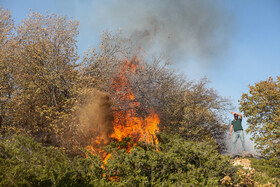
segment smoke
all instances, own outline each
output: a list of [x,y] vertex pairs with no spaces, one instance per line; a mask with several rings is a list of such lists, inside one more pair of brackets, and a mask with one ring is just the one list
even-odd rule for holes
[[[245,148],[246,152],[256,157],[261,155],[259,153],[254,147],[254,142],[253,142],[249,139],[249,135],[244,132],[245,138]],[[225,153],[225,154],[229,154],[229,155],[233,153],[233,146],[234,132],[232,132],[232,135],[226,134],[226,136],[225,141],[227,149]],[[236,145],[236,150],[238,155],[242,155],[242,146],[241,141],[239,138]]]
[[108,143],[109,139],[109,135],[110,135],[113,129],[113,125],[112,124],[113,118],[111,108],[111,102],[108,94],[97,90],[95,89],[86,89],[84,90],[83,91],[81,101],[83,103],[78,112],[78,117],[80,125],[80,126],[84,131],[86,137],[90,136],[92,138],[96,137],[96,136],[105,138],[103,143]]
[[229,14],[220,6],[219,1],[195,0],[140,0],[126,0],[114,1],[110,0],[106,6],[98,10],[99,19],[98,23],[105,27],[110,25],[114,28],[120,28],[131,40],[132,46],[132,50],[137,50],[140,46],[147,52],[151,51],[156,52],[160,51],[172,58],[198,58],[201,60],[209,60],[223,54],[228,45],[232,33],[231,30],[232,23]]
[[69,0],[67,1],[59,1],[60,7],[66,8],[77,17],[80,22],[81,35],[87,35],[85,38],[85,42],[89,41],[94,32],[107,29],[112,30],[122,30],[124,37],[129,38],[132,45],[131,49],[134,53],[140,46],[147,53],[156,53],[160,52],[174,59],[183,59],[193,58],[205,61],[211,60],[224,55],[232,37],[233,23],[228,9],[223,5],[223,1],[197,0],[105,0],[101,1],[85,0]]

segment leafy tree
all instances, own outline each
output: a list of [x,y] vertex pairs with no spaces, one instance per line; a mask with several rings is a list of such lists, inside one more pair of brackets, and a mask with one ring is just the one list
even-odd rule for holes
[[102,91],[109,91],[112,81],[112,77],[117,76],[116,74],[124,60],[125,59],[129,59],[127,52],[127,48],[123,45],[124,41],[120,37],[120,35],[116,34],[115,35],[107,31],[102,34],[102,38],[99,49],[91,49],[86,52],[83,56],[81,71],[81,75],[83,78],[83,88],[91,88],[93,87]]
[[[0,8],[0,73],[0,119],[4,118],[4,115],[6,111],[5,106],[11,96],[13,89],[13,76],[12,78],[13,67],[14,67],[12,62],[10,59],[14,52],[13,44],[14,32],[15,26],[14,28],[14,23],[12,19],[11,14],[9,10],[6,10],[1,7]],[[0,124],[0,129],[1,127],[1,122]]]
[[232,106],[229,100],[218,95],[214,89],[207,87],[208,79],[203,79],[196,83],[192,85],[190,89],[188,89],[184,97],[183,119],[178,127],[181,134],[187,139],[195,141],[205,141],[215,143],[219,145],[221,150],[225,148],[224,140],[225,136],[225,131],[227,127],[225,123],[226,119],[225,114]]
[[247,121],[249,125],[246,131],[252,135],[252,139],[255,143],[255,147],[265,156],[278,156],[280,159],[280,76],[275,81],[270,76],[267,80],[256,83],[252,86],[249,86],[249,93],[243,93],[241,100],[239,101],[240,105],[240,109],[244,114],[244,116],[248,118]]
[[16,28],[15,47],[15,52],[12,58],[14,69],[13,74],[15,88],[10,99],[9,105],[6,105],[8,119],[6,121],[6,125],[15,127],[27,130],[35,136],[41,141],[51,143],[57,142],[59,137],[63,136],[65,132],[69,127],[59,121],[71,112],[71,108],[73,103],[73,99],[76,93],[75,84],[78,79],[78,73],[76,69],[77,51],[76,39],[78,32],[78,22],[73,20],[69,20],[65,17],[54,14],[47,14],[43,15],[37,12],[31,12],[25,20]]

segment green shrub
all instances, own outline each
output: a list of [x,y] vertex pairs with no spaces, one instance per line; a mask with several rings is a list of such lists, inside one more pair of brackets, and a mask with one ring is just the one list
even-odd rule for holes
[[95,183],[102,183],[102,174],[101,161],[97,156],[93,156],[87,159],[86,158],[78,157],[71,159],[60,149],[53,147],[45,147],[35,141],[30,137],[19,135],[6,135],[0,139],[0,186],[78,186],[76,185],[85,186]]
[[267,159],[259,159],[261,160],[255,159],[251,159],[251,166],[256,169],[256,173],[254,177],[255,180],[262,184],[265,184],[269,182],[271,183],[280,185],[280,159],[279,159],[276,157],[265,160]]
[[125,149],[119,149],[119,147],[125,148],[130,145],[132,139],[128,138],[121,142],[115,142],[104,148],[107,152],[112,154],[107,163],[102,162],[98,155],[92,155],[85,150],[84,153],[89,157],[87,158],[83,155],[73,158],[64,153],[64,151],[54,147],[46,147],[29,137],[20,135],[6,135],[0,138],[0,186],[160,186],[217,186],[221,184],[234,183],[238,183],[237,169],[231,165],[228,157],[221,156],[217,151],[217,149],[208,143],[200,143],[187,141],[177,136],[171,135],[159,134],[159,139],[160,143],[156,146],[140,143],[132,148],[129,154]]
[[168,186],[172,185],[179,186],[198,186],[212,185],[216,186],[221,184],[221,180],[226,176],[231,177],[236,182],[235,178],[236,168],[231,165],[229,159],[220,155],[217,151],[216,148],[207,143],[201,143],[186,141],[180,137],[161,134],[159,137],[161,143],[157,147],[144,145],[135,146],[128,155],[125,150],[118,150],[112,145],[106,148],[111,151],[112,155],[109,159],[105,170],[107,178],[112,179],[112,185],[121,186]]

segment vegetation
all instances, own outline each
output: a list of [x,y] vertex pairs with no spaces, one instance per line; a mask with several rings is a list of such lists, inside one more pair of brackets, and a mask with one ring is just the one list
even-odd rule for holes
[[[0,186],[169,186],[212,186],[253,185],[255,180],[244,171],[232,166],[228,157],[218,154],[225,148],[226,114],[231,108],[230,101],[218,95],[214,89],[208,87],[206,78],[196,82],[188,80],[182,75],[174,71],[163,58],[145,59],[141,52],[132,51],[131,41],[118,34],[104,32],[99,49],[90,49],[80,58],[77,53],[78,22],[61,15],[33,12],[19,25],[15,26],[10,11],[0,8],[0,164]],[[103,151],[109,158],[105,161],[99,154],[94,155],[83,148],[90,144],[97,130],[84,125],[79,113],[89,102],[94,89],[106,101],[98,103],[107,111],[104,118],[109,118],[118,110],[127,111],[131,105],[124,102],[112,88],[116,86],[115,76],[125,73],[129,87],[122,85],[120,92],[128,94],[133,91],[135,99],[137,115],[146,116],[152,109],[160,118],[160,132],[157,136],[160,144],[152,145],[140,142],[135,146],[131,136],[119,141],[111,139]],[[257,144],[264,154],[279,156],[279,129],[275,125],[279,120],[279,109],[277,104],[279,96],[279,83],[269,79],[265,85],[266,91],[262,92],[266,105],[258,119],[253,117],[263,105],[257,106],[255,91],[250,92],[254,97],[244,94],[241,101],[242,110],[255,126],[250,126],[248,132],[256,133]],[[261,161],[275,168],[273,171],[267,170],[267,175],[276,179],[271,182],[277,183],[279,162],[272,160]],[[127,72],[120,72],[120,67],[128,61],[137,68],[133,74]],[[264,91],[256,83],[256,91]],[[262,141],[269,141],[268,145],[263,147]],[[256,109],[250,102],[256,103]],[[128,152],[127,146],[133,147]],[[260,167],[256,161],[256,168]],[[247,106],[252,106],[251,111]]]
[[229,159],[223,157],[217,152],[216,148],[207,143],[199,143],[191,142],[175,136],[168,136],[161,133],[159,137],[161,143],[156,147],[144,145],[133,148],[129,154],[126,154],[125,150],[112,149],[113,153],[106,166],[106,176],[115,180],[114,184],[122,186],[142,186],[140,185],[149,186],[173,186],[171,185],[180,186],[194,186],[219,185],[223,177],[227,175],[234,179],[235,175],[236,169],[230,165]]
[[252,139],[255,141],[255,145],[258,150],[260,150],[264,157],[265,156],[278,157],[280,160],[280,130],[279,126],[280,122],[280,76],[275,81],[270,76],[266,81],[262,81],[250,87],[249,93],[244,93],[240,101],[240,109],[248,119],[249,127],[245,130],[252,135]]
[[217,153],[216,148],[206,143],[194,143],[175,136],[168,136],[161,133],[160,138],[161,143],[156,147],[144,144],[134,147],[129,154],[123,149],[116,149],[116,142],[105,148],[113,154],[109,159],[107,164],[102,163],[99,157],[89,154],[88,159],[80,156],[71,159],[60,149],[53,147],[45,147],[35,141],[32,138],[20,135],[6,135],[1,137],[0,148],[1,151],[0,156],[0,185],[5,186],[29,185],[34,186],[42,185],[67,186],[72,186],[76,185],[85,186],[99,185],[118,186],[141,186],[162,185],[166,186],[175,185],[189,185],[193,186],[202,185],[219,185],[224,176],[230,176],[235,183],[236,173],[237,169],[230,165],[229,159]]
[[[99,156],[90,154],[87,150],[83,150],[83,155],[74,157],[70,157],[62,149],[50,146],[46,147],[36,141],[32,138],[25,135],[18,135],[6,134],[1,136],[0,145],[0,186],[7,186],[96,186],[174,186],[216,186],[220,185],[225,186],[232,186],[238,184],[242,186],[261,184],[279,184],[280,180],[279,171],[279,160],[261,160],[251,159],[253,168],[255,168],[256,172],[248,171],[232,166],[229,157],[220,155],[217,151],[217,149],[208,143],[198,143],[191,141],[187,141],[178,136],[162,134],[158,134],[160,142],[157,147],[139,142],[129,153],[124,149],[118,149],[121,143],[123,147],[130,142],[129,138],[121,142],[113,142],[104,149],[111,155],[106,164],[102,162]],[[84,155],[88,155],[87,159]]]
[[98,179],[102,180],[102,174],[101,161],[97,156],[93,156],[89,159],[81,158],[83,157],[71,159],[60,149],[53,147],[45,147],[35,141],[30,137],[19,135],[6,135],[1,137],[0,148],[1,152],[0,155],[0,185],[3,186],[71,186],[86,186],[95,183]]
[[[136,73],[126,75],[131,88],[124,87],[121,92],[128,93],[131,89],[135,96],[135,101],[140,103],[136,112],[141,116],[147,115],[152,108],[160,117],[160,127],[169,133],[179,134],[186,139],[198,141],[210,141],[214,144],[218,144],[220,150],[224,149],[224,134],[226,127],[224,114],[231,106],[229,101],[219,96],[212,88],[208,88],[206,79],[196,82],[189,81],[183,76],[172,70],[162,58],[157,58],[145,61],[142,53],[129,50],[131,46],[130,41],[118,34],[113,35],[107,32],[104,33],[99,49],[90,49],[80,60],[77,54],[77,48],[78,22],[57,14],[41,14],[37,12],[31,12],[25,20],[19,26],[14,26],[10,12],[1,8],[1,26],[4,31],[0,33],[3,39],[1,44],[3,48],[1,52],[0,68],[3,73],[1,79],[1,98],[0,103],[1,109],[0,114],[3,118],[2,127],[5,131],[16,131],[20,130],[31,134],[36,140],[45,144],[66,148],[73,152],[75,148],[89,144],[90,138],[85,138],[85,133],[89,129],[84,129],[75,115],[86,101],[86,94],[84,90],[93,88],[108,94],[112,102],[112,108],[126,110],[126,105],[112,88],[115,86],[114,78],[120,74],[120,66],[129,60],[138,67]],[[13,50],[7,54],[6,51]]]
[[275,157],[268,160],[266,159],[256,160],[258,159],[251,159],[251,166],[256,169],[256,173],[254,176],[254,180],[255,180],[262,184],[266,184],[270,182],[271,183],[276,184],[280,184],[280,160],[277,158]]
[[[75,92],[74,85],[77,78],[77,72],[75,69],[75,63],[77,59],[76,45],[77,29],[78,23],[75,21],[69,21],[64,17],[52,14],[47,15],[31,12],[27,19],[23,21],[21,25],[13,27],[9,11],[1,10],[1,22],[5,17],[8,24],[1,24],[8,33],[1,32],[6,39],[1,41],[5,47],[6,45],[8,50],[12,50],[6,55],[5,49],[1,54],[2,60],[0,60],[1,76],[1,85],[4,85],[1,91],[1,98],[0,102],[1,110],[1,116],[3,116],[3,128],[10,130],[20,129],[28,132],[37,138],[39,142],[44,142],[58,145],[61,141],[60,137],[64,136],[68,127],[62,126],[59,120],[69,113],[71,109]],[[8,36],[9,31],[13,33]]]

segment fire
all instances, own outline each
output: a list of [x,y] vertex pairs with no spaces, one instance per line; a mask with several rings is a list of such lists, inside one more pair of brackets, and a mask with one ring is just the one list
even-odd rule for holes
[[[150,114],[146,117],[142,117],[137,114],[137,110],[140,106],[139,102],[135,101],[135,97],[130,86],[128,79],[126,75],[129,74],[134,74],[137,70],[139,61],[135,58],[131,61],[126,60],[124,65],[121,69],[121,73],[113,82],[113,88],[116,93],[118,99],[123,103],[127,104],[128,106],[126,110],[112,109],[115,111],[114,116],[113,126],[114,130],[110,137],[119,141],[126,137],[131,137],[134,145],[140,141],[155,145],[159,144],[155,134],[159,131],[158,125],[160,121],[158,115],[152,110],[150,110]],[[131,148],[128,148],[127,151],[129,152]]]
[[[113,98],[118,103],[117,108],[113,108],[113,114],[114,118],[113,123],[113,132],[108,136],[113,140],[121,141],[125,138],[130,137],[132,144],[126,147],[127,152],[130,152],[132,146],[136,145],[139,141],[155,145],[159,144],[156,134],[159,130],[158,123],[159,125],[160,120],[158,116],[153,109],[150,110],[148,115],[144,117],[139,114],[138,112],[141,106],[141,103],[135,100],[135,95],[134,95],[128,79],[128,75],[134,75],[139,68],[139,62],[136,57],[130,61],[128,60],[124,61],[124,65],[120,67],[120,72],[118,76],[113,79],[113,84],[112,88]],[[104,152],[100,148],[104,142],[102,137],[98,137],[92,141],[92,145],[88,146],[87,148],[91,153],[100,155],[106,165],[108,159],[111,155]]]

